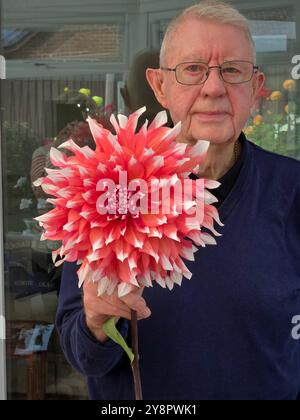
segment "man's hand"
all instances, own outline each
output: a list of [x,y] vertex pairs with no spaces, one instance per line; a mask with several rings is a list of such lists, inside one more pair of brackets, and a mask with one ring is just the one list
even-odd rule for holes
[[103,324],[112,316],[117,317],[117,321],[121,318],[131,319],[131,310],[137,310],[138,320],[147,318],[151,315],[151,311],[147,306],[146,302],[141,296],[143,292],[144,288],[138,288],[129,294],[121,298],[117,297],[117,292],[110,296],[106,294],[99,297],[97,295],[97,284],[90,282],[85,282],[83,286],[83,293],[84,291],[83,299],[86,323],[87,327],[97,340],[104,343],[108,338],[102,329]]

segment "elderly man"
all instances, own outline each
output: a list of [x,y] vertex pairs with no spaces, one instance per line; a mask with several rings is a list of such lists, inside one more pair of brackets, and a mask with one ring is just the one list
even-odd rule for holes
[[206,160],[198,175],[220,180],[222,184],[218,192],[220,217],[225,224],[217,247],[201,248],[190,268],[193,272],[193,279],[168,293],[160,288],[146,289],[142,298],[138,291],[118,300],[116,296],[96,298],[96,286],[89,284],[84,285],[83,305],[81,296],[76,287],[76,264],[65,264],[57,321],[64,351],[73,366],[88,377],[90,396],[95,399],[134,399],[134,394],[131,373],[128,361],[121,348],[106,337],[100,326],[111,314],[120,318],[118,325],[123,336],[128,339],[131,307],[138,311],[140,336],[140,360],[144,399],[192,399],[225,400],[241,399],[264,400],[300,399],[300,342],[293,332],[295,316],[300,314],[300,166],[299,162],[264,151],[247,140],[242,132],[258,92],[264,82],[264,77],[255,64],[255,51],[246,19],[230,6],[217,2],[202,2],[185,11],[171,23],[162,45],[160,69],[147,69],[147,78],[160,104],[169,110],[174,122],[182,121],[182,132],[179,141],[193,143],[200,139],[208,139],[211,143]]

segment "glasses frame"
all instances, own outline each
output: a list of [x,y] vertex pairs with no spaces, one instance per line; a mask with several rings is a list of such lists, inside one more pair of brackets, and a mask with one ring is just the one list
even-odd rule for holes
[[[190,61],[179,63],[175,68],[161,67],[160,66],[160,70],[172,72],[174,72],[176,80],[179,84],[187,86],[196,86],[204,84],[207,80],[210,74],[210,70],[215,68],[219,70],[219,74],[224,83],[235,85],[247,83],[252,80],[253,76],[258,72],[259,68],[259,67],[250,61],[244,60],[231,60],[229,61],[225,61],[222,65],[218,66],[208,66],[208,64],[204,62],[200,61]],[[225,64],[235,63],[237,62],[248,63],[252,65],[253,66],[253,70],[250,79],[242,82],[229,82],[225,80],[224,79],[222,72],[222,66]],[[184,64],[203,64],[208,67],[207,68],[206,79],[204,80],[200,83],[193,83],[189,84],[180,82],[178,79],[177,72],[177,68]]]

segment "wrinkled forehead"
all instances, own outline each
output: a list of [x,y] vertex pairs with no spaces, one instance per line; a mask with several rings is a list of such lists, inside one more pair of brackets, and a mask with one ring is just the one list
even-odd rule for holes
[[195,60],[201,60],[209,63],[211,60],[221,62],[229,60],[253,60],[253,50],[250,40],[247,36],[246,32],[242,28],[231,25],[213,21],[209,21],[196,18],[187,18],[177,25],[167,38],[165,59],[168,61],[168,65],[175,65],[181,62]]

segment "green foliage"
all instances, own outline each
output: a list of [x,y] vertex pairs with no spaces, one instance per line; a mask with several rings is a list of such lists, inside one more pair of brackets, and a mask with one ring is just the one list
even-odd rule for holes
[[3,150],[4,156],[4,160],[6,167],[6,172],[8,177],[13,177],[14,181],[11,182],[17,181],[21,177],[30,175],[32,154],[35,149],[40,146],[40,141],[33,135],[32,131],[27,123],[23,123],[15,122],[11,124],[4,122],[3,126],[4,146]]
[[299,141],[300,123],[300,118],[294,114],[290,114],[286,116],[278,114],[273,115],[267,115],[263,117],[263,122],[255,126],[252,118],[252,124],[245,130],[249,138],[257,144],[262,147],[273,152],[288,156],[291,156],[300,159],[300,145]]
[[[27,123],[23,123],[15,122],[11,124],[4,122],[3,127],[3,141],[2,145],[3,159],[3,173],[5,174],[4,183],[4,192],[6,199],[5,203],[6,225],[6,229],[14,231],[22,231],[24,228],[23,217],[33,217],[36,212],[36,202],[31,185],[31,176],[30,178],[31,164],[33,151],[40,146],[40,141],[33,135],[32,131]],[[32,200],[32,204],[22,210],[22,199]]]
[[262,99],[256,114],[249,120],[248,125],[244,130],[249,139],[264,148],[273,152],[288,156],[294,157],[300,160],[300,114],[297,102],[296,82],[292,80],[285,80],[282,85],[284,90],[283,92],[278,91],[270,92],[269,97]]

